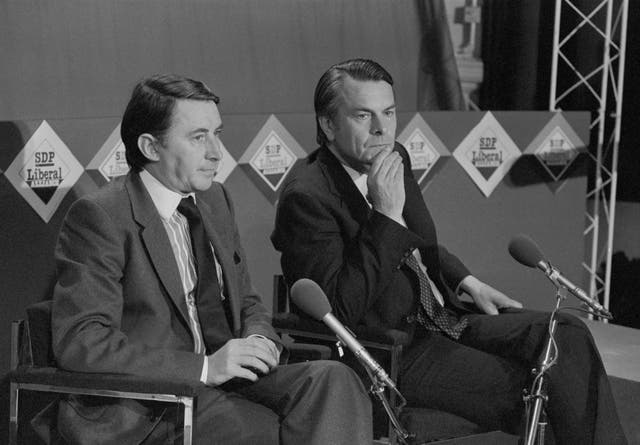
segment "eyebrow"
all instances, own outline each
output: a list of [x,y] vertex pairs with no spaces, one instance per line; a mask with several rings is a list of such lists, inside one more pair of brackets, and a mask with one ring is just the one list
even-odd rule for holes
[[[362,112],[362,111],[370,113],[374,113],[374,110],[366,108],[366,107],[358,107],[354,109],[354,112]],[[382,111],[388,111],[396,108],[396,104],[395,103],[383,109]]]
[[[203,132],[205,133],[209,133],[209,129],[208,128],[200,127],[202,128],[197,128],[189,132],[190,135],[192,135]],[[221,130],[225,127],[223,126],[225,125],[221,124],[213,130],[215,131],[213,132]]]

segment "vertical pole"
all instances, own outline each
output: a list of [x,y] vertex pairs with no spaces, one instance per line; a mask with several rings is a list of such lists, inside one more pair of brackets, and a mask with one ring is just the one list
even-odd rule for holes
[[561,4],[563,0],[556,0],[555,5],[555,16],[553,36],[552,56],[551,79],[549,103],[549,110],[553,111],[557,111],[557,104],[556,100],[557,90],[557,74],[559,46],[559,33],[561,17]]
[[591,257],[590,268],[591,273],[589,290],[591,299],[598,299],[598,294],[597,277],[600,222],[600,196],[603,191],[603,186],[602,175],[604,138],[606,127],[606,112],[610,58],[612,0],[607,1],[607,9],[605,33],[605,39],[603,59],[603,67],[601,77],[601,86],[599,102],[596,167],[595,190],[593,201],[593,227]]
[[184,397],[182,401],[184,408],[184,418],[183,423],[184,432],[183,441],[183,445],[192,445],[193,425],[193,415],[194,401],[193,397]]
[[[612,262],[612,258],[615,218],[615,207],[617,192],[617,175],[618,155],[620,139],[622,113],[625,66],[626,44],[628,13],[628,0],[622,0],[620,7],[621,16],[620,29],[620,42],[617,77],[617,89],[616,106],[614,120],[613,147],[611,172],[610,207],[610,216],[606,257],[605,286],[603,305],[606,309],[609,309],[610,299],[610,290]],[[609,320],[603,319],[604,323]]]
[[9,428],[10,428],[9,437],[9,445],[17,445],[18,427],[19,392],[19,388],[17,383],[11,382],[10,385],[10,411],[9,415],[10,419],[10,423]]

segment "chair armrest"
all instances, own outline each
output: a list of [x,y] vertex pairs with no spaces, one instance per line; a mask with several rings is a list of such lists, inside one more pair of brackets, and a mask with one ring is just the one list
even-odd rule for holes
[[11,382],[26,384],[33,384],[57,387],[65,387],[81,389],[86,389],[90,391],[114,391],[147,394],[169,394],[186,397],[195,397],[207,387],[203,383],[184,380],[175,380],[153,379],[136,376],[104,373],[90,373],[66,371],[51,367],[35,367],[24,366],[10,372],[9,377]]
[[[327,326],[320,322],[291,313],[279,313],[273,315],[273,326],[277,331],[307,338],[335,341],[336,339],[335,335]],[[394,329],[388,329],[380,327],[366,326],[362,325],[357,327],[354,334],[364,346],[382,349],[389,349],[392,347],[408,345],[410,339],[408,333]]]

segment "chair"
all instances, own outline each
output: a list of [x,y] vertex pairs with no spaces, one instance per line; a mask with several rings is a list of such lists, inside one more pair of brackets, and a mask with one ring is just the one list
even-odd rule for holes
[[[514,445],[518,443],[518,437],[495,431],[490,432],[468,420],[447,412],[421,407],[406,406],[400,410],[399,417],[402,424],[408,431],[415,434],[420,443],[442,441],[450,443],[447,439],[455,439],[455,443],[484,443]],[[290,335],[295,341],[313,342],[328,345],[336,343],[336,335],[322,323],[296,314],[289,311],[289,289],[282,275],[275,275],[273,283],[274,295],[274,311],[273,324],[278,333]],[[386,369],[391,379],[397,382],[399,367],[403,349],[410,341],[408,334],[400,330],[360,326],[354,329],[360,343],[372,354],[382,358],[379,363]],[[387,434],[389,445],[395,445],[398,440],[390,420],[385,428],[375,428],[377,434]],[[362,372],[360,364],[352,357],[350,365],[364,378],[366,374]],[[389,400],[391,406],[399,407],[394,393],[390,391]],[[373,421],[385,418],[384,413],[380,411]],[[338,358],[334,352],[332,358]],[[365,378],[365,385],[369,381]]]
[[58,369],[53,358],[51,336],[51,301],[44,301],[27,307],[27,320],[17,320],[12,323],[11,334],[11,369],[9,374],[10,390],[10,445],[17,445],[19,429],[19,404],[21,391],[32,391],[53,393],[112,397],[175,403],[183,408],[183,445],[192,444],[194,402],[205,384],[183,381],[150,379],[127,375],[73,372]]

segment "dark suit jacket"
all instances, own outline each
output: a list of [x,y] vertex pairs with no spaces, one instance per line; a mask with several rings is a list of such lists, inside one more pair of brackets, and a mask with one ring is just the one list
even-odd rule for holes
[[325,146],[311,153],[287,178],[280,196],[272,241],[276,249],[282,253],[281,261],[283,272],[289,284],[301,278],[308,278],[317,282],[326,293],[336,316],[349,326],[362,324],[407,330],[406,316],[415,313],[418,293],[417,280],[410,276],[402,265],[405,258],[418,246],[430,277],[443,295],[447,305],[464,310],[454,291],[462,279],[470,274],[466,267],[443,247],[438,245],[435,227],[423,199],[420,189],[411,172],[409,155],[399,143],[394,149],[401,154],[404,163],[406,200],[403,213],[408,228],[371,209],[337,159]]
[[[68,370],[129,374],[142,376],[199,381],[203,367],[204,357],[193,352],[193,338],[189,327],[182,285],[172,249],[160,217],[138,174],[131,173],[123,180],[115,181],[95,193],[80,199],[72,205],[62,226],[56,252],[58,280],[55,288],[52,313],[53,347],[58,366]],[[233,320],[232,333],[237,337],[260,334],[280,343],[271,325],[270,316],[251,286],[244,254],[236,227],[230,198],[222,186],[216,183],[207,191],[196,196],[206,230],[223,270],[226,296],[229,300]],[[86,427],[86,413],[96,419],[95,402],[88,404],[76,401],[78,405],[61,413],[60,428]],[[124,432],[124,436],[144,438],[150,426],[144,419],[145,411],[126,409],[127,417],[141,411],[140,422],[130,422],[130,432]],[[123,415],[125,408],[122,404],[112,413],[99,421],[107,423]],[[208,326],[202,326],[205,344],[208,338]],[[123,425],[114,425],[113,438]]]

